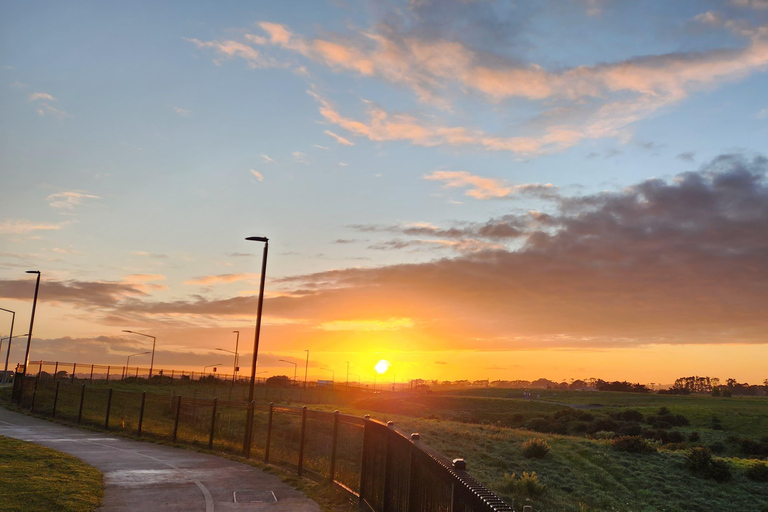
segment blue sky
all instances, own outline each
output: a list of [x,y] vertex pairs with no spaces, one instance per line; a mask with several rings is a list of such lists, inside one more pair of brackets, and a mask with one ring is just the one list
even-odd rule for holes
[[[113,4],[90,2],[29,2],[4,4],[0,18],[0,141],[2,182],[0,271],[8,304],[23,312],[29,305],[17,282],[24,267],[40,267],[46,279],[70,291],[50,299],[36,330],[44,358],[116,358],[135,347],[116,333],[132,326],[159,330],[171,341],[167,358],[178,366],[204,364],[211,348],[203,340],[249,323],[246,311],[186,314],[169,306],[252,297],[257,288],[260,248],[242,238],[259,233],[271,237],[268,289],[298,301],[270,318],[266,346],[276,357],[299,357],[306,344],[346,358],[416,351],[411,361],[431,361],[443,341],[449,353],[472,351],[478,376],[491,364],[477,350],[501,350],[510,361],[524,347],[535,359],[537,350],[573,350],[570,339],[589,340],[578,362],[563,364],[559,373],[600,372],[591,350],[615,350],[616,361],[626,360],[627,350],[672,350],[667,344],[692,344],[698,336],[661,321],[653,332],[635,332],[628,322],[609,332],[584,327],[516,333],[516,323],[477,317],[477,324],[499,324],[469,347],[446,339],[433,328],[442,318],[423,297],[420,311],[384,313],[380,303],[398,299],[392,289],[370,299],[370,310],[344,313],[350,297],[336,297],[339,288],[352,292],[359,283],[333,283],[338,273],[364,269],[382,274],[401,265],[425,265],[476,260],[494,253],[524,255],[536,239],[417,234],[406,230],[460,228],[530,212],[567,212],[567,199],[622,194],[650,178],[663,179],[674,191],[681,173],[733,173],[740,164],[760,178],[752,184],[762,190],[768,125],[768,5],[762,0],[632,3],[606,0],[519,2],[414,1],[410,2],[137,2]],[[759,326],[752,317],[742,325],[719,324],[709,347],[745,346],[745,358],[766,346],[747,333]],[[309,289],[321,305],[338,301],[338,310],[311,316],[299,302]],[[116,285],[106,302],[79,297],[87,283]],[[88,350],[97,336],[115,337],[103,352]],[[754,380],[760,372],[735,361],[731,368]],[[721,289],[725,302],[759,300]],[[69,336],[79,341],[69,353],[53,341]],[[618,293],[619,281],[607,282],[599,297]],[[456,307],[472,295],[467,289],[452,296]],[[510,300],[500,283],[493,304]],[[677,368],[646,379],[674,378]],[[553,235],[562,227],[544,226],[541,232]],[[301,276],[319,276],[308,289]],[[443,364],[424,373],[445,375]],[[690,364],[716,364],[703,356]],[[513,339],[503,348],[491,340]],[[732,154],[728,169],[720,157]]]

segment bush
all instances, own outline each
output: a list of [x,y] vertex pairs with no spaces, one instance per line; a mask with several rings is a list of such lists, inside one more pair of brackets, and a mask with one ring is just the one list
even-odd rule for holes
[[592,434],[602,431],[610,431],[615,432],[618,426],[616,422],[609,418],[600,418],[590,423],[587,429],[587,433]]
[[704,473],[707,469],[712,461],[711,451],[707,448],[703,447],[694,447],[686,455],[686,459],[685,463],[687,468],[693,472],[700,473]]
[[729,466],[725,460],[719,459],[716,460],[712,459],[711,452],[708,448],[701,447],[697,447],[691,449],[686,456],[686,466],[694,473],[706,478],[711,478],[718,482],[725,482],[731,479],[731,471]]
[[768,443],[754,440],[748,438],[744,438],[739,441],[742,451],[743,455],[758,456],[763,456],[768,455]]
[[721,459],[715,459],[717,460],[712,460],[707,470],[706,475],[709,478],[711,478],[718,482],[725,482],[731,480],[731,471],[729,466],[725,460]]
[[643,430],[641,424],[633,422],[629,422],[621,426],[618,433],[621,435],[630,436],[638,436],[642,434]]
[[549,421],[542,417],[535,417],[524,423],[525,429],[532,430],[538,432],[547,432],[549,429]]
[[688,441],[691,442],[697,442],[700,440],[700,436],[698,432],[691,432],[688,437]]
[[669,431],[668,434],[666,442],[669,443],[683,443],[685,440],[685,438],[682,433],[681,433],[677,431]]
[[756,463],[749,467],[745,473],[748,478],[756,482],[768,482],[768,464],[764,463]]
[[657,451],[653,446],[640,436],[622,436],[612,440],[611,446],[614,450],[635,453],[647,453]]
[[629,409],[615,413],[613,417],[619,420],[630,422],[644,422],[644,417],[642,413],[636,410]]
[[712,416],[712,421],[711,428],[714,430],[723,430],[723,427],[720,420],[717,416]]
[[546,440],[539,438],[532,438],[522,444],[522,452],[525,457],[530,458],[538,458],[540,459],[546,457],[550,450],[551,449]]
[[725,451],[725,447],[723,443],[719,442],[714,442],[709,446],[710,450],[714,453],[721,453]]
[[516,497],[523,498],[537,498],[544,494],[546,490],[545,484],[539,482],[535,472],[523,472],[521,476],[517,477],[514,473],[510,475],[504,474],[504,483],[503,487],[508,491],[513,493]]

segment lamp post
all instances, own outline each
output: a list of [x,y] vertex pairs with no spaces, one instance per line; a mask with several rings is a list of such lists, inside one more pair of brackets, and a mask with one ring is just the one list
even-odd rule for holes
[[[11,344],[13,338],[22,338],[27,336],[27,334],[22,334],[24,335],[18,335],[10,337],[0,338],[0,352],[2,347],[2,343],[5,339],[9,340],[8,348],[10,349]],[[6,375],[4,373],[4,376],[2,380],[3,383],[6,383],[7,379]],[[7,373],[7,368],[8,360],[6,357],[6,370],[5,370]]]
[[15,320],[15,312],[13,311],[2,308],[0,310],[12,313],[12,318],[9,337],[9,343],[7,348],[7,352],[5,362],[4,371],[2,379],[2,384],[5,384],[7,381],[7,374],[10,351],[13,337],[13,331]]
[[24,361],[24,371],[23,375],[26,377],[29,358],[29,355],[34,322],[40,281],[41,274],[39,270],[33,271],[26,271],[26,273],[31,274],[37,274],[35,290],[32,309],[31,313],[29,330]]
[[151,380],[153,373],[153,367],[155,352],[156,341],[156,337],[151,335],[141,333],[129,330],[123,330],[122,332],[135,334],[154,339],[153,340],[153,345],[151,353],[151,361],[149,373],[149,380]]
[[127,356],[126,367],[126,371],[129,365],[130,358],[136,356],[141,355],[150,354],[150,351],[147,351],[143,352],[129,355]]
[[217,364],[213,364],[205,366],[204,365],[203,373],[204,375],[207,368],[214,367],[214,372],[212,373],[216,373],[215,371],[215,367],[223,365],[220,363],[215,363]]
[[249,412],[247,416],[244,449],[244,457],[250,458],[250,450],[253,420],[253,409],[252,404],[254,397],[256,375],[256,371],[263,307],[264,291],[268,250],[268,238],[255,236],[246,238],[247,241],[255,241],[264,243],[262,262],[262,268],[260,280],[260,289],[258,302],[257,317],[254,340],[254,345],[251,375],[248,398]]
[[346,382],[345,387],[348,387],[349,383],[349,365],[350,363],[348,361],[346,362],[347,368]]
[[238,366],[239,355],[238,351],[239,343],[239,331],[232,331],[233,333],[237,333],[236,343],[236,347],[234,352],[224,349],[220,348],[216,348],[216,350],[223,351],[229,353],[234,354],[234,360],[233,371],[232,384],[235,385],[235,378]]
[[335,380],[335,371],[331,369],[323,367],[319,368],[326,371],[328,371],[332,372],[332,382],[336,381]]
[[294,386],[296,381],[297,367],[297,363],[290,361],[281,359],[278,361],[287,363],[295,365],[294,366],[294,380],[293,378]]
[[246,241],[256,241],[264,243],[262,263],[262,269],[260,281],[260,289],[257,313],[257,319],[255,331],[254,346],[251,377],[248,402],[253,401],[255,382],[255,375],[257,363],[258,352],[263,306],[264,291],[266,270],[268,251],[268,237],[246,237]]
[[355,377],[357,377],[358,381],[357,380],[358,388],[360,387],[360,376],[356,374],[352,373],[353,374],[349,374]]
[[306,389],[307,385],[307,374],[308,366],[309,354],[309,350],[307,349],[305,349],[306,355],[305,370],[304,385],[304,389]]

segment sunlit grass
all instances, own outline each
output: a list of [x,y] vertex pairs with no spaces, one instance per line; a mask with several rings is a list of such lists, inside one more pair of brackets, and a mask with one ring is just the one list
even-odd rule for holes
[[99,471],[72,456],[35,444],[4,437],[0,437],[0,510],[8,512],[18,511],[41,512],[53,511],[62,512],[80,512],[93,510],[100,504],[102,496],[102,476]]

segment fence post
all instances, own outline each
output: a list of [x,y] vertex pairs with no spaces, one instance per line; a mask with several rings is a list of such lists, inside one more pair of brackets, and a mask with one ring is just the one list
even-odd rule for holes
[[80,424],[82,419],[82,415],[84,402],[84,398],[86,385],[82,383],[80,401],[78,415],[77,423]]
[[30,408],[30,412],[33,412],[36,396],[37,389],[39,380],[40,380],[40,372],[38,372],[38,374],[35,379],[33,390],[32,398]]
[[56,382],[55,392],[52,411],[52,418],[55,418],[59,391],[60,381]]
[[330,465],[329,476],[329,482],[332,483],[334,482],[335,472],[335,467],[337,451],[338,428],[339,418],[339,411],[335,410],[334,412],[332,446],[332,449]]
[[303,469],[303,465],[304,447],[305,441],[306,421],[307,407],[303,405],[302,410],[302,418],[301,425],[300,442],[298,464],[298,476],[302,476]]
[[146,392],[143,392],[141,401],[140,412],[138,423],[137,435],[140,437],[142,435],[142,431],[143,419],[145,408]]
[[269,463],[269,458],[271,438],[273,418],[273,409],[274,405],[271,401],[269,407],[268,421],[266,442],[265,451],[265,463]]
[[362,451],[360,479],[360,492],[359,501],[362,505],[365,499],[365,495],[366,491],[365,486],[367,474],[367,468],[368,450],[370,442],[369,425],[370,415],[365,415],[364,418],[363,446]]
[[217,408],[217,399],[215,396],[213,399],[213,408],[211,422],[208,447],[210,451],[213,447],[213,444],[215,424]]
[[384,511],[388,512],[392,509],[390,507],[391,501],[390,492],[392,487],[391,474],[393,463],[392,459],[394,450],[391,446],[393,442],[394,432],[394,421],[387,421],[386,439],[384,444],[385,448],[384,467],[383,500]]
[[54,382],[58,381],[57,380],[58,367],[59,363],[58,361],[55,362],[54,375],[53,373]]
[[176,443],[177,437],[178,425],[180,416],[181,402],[181,395],[179,395],[177,399],[177,403],[175,417],[173,433],[172,438],[172,442]]
[[74,383],[76,368],[76,363],[73,363],[73,368],[71,378],[71,383]]
[[113,391],[111,387],[108,391],[108,398],[105,418],[104,429],[108,431],[108,426],[111,408],[111,404]]
[[93,379],[94,365],[92,364],[91,366],[89,382],[90,383],[92,384]]
[[420,433],[412,433],[410,437],[411,441],[411,446],[409,446],[409,473],[408,496],[408,512],[414,512],[417,510],[418,502],[421,495],[422,481],[418,476],[418,472],[416,471],[417,463],[416,446],[420,439]]
[[246,421],[246,425],[244,439],[243,452],[243,456],[248,459],[250,456],[251,444],[251,440],[253,424],[254,406],[254,402],[252,401],[247,404]]

